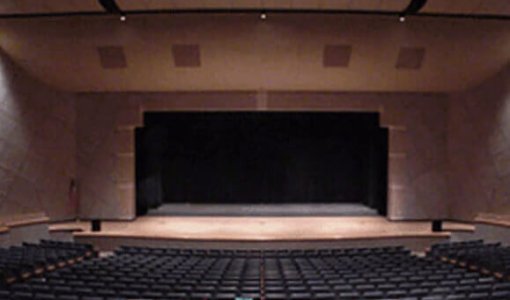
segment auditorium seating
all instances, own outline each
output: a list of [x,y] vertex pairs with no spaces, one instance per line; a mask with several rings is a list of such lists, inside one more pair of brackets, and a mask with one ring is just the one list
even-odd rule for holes
[[[402,247],[342,249],[290,250],[235,250],[171,249],[140,247],[121,247],[111,255],[91,258],[26,279],[5,285],[0,291],[0,299],[90,300],[139,299],[232,299],[238,297],[253,299],[404,299],[409,300],[510,299],[510,284],[502,279],[443,261],[435,253],[449,247],[436,245],[425,257],[416,256]],[[69,258],[85,250],[90,251],[89,246],[45,241],[39,245],[23,245],[23,253],[28,253],[33,249],[48,251],[62,249],[62,257]],[[37,265],[33,259],[21,262],[23,266]],[[59,261],[48,254],[48,261]],[[5,251],[22,251],[16,247]]]
[[47,271],[51,271],[57,268],[66,266],[81,261],[94,255],[94,251],[90,245],[86,245],[66,242],[48,241],[43,240],[40,244],[23,243],[23,246],[13,246],[9,248],[0,248],[0,283],[7,284],[23,280],[35,275],[39,275]]
[[499,277],[505,277],[510,279],[510,247],[504,247],[499,243],[493,243],[487,244],[480,240],[452,243],[434,245],[427,254],[428,256],[437,257],[446,261],[473,269],[478,269],[483,272],[488,273],[492,273]]

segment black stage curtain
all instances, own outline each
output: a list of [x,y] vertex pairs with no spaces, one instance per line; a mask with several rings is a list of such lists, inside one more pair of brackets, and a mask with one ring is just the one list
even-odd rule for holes
[[362,203],[377,209],[384,214],[386,205],[387,167],[387,130],[379,127],[377,113],[320,113],[240,112],[227,113],[207,112],[195,113],[174,112],[170,113],[145,113],[145,127],[138,129],[136,134],[137,154],[137,201],[139,214],[165,203]]

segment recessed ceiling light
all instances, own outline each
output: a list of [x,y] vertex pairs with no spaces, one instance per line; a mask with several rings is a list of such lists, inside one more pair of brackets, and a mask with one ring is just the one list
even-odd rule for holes
[[127,19],[126,15],[122,15],[121,14],[120,19],[121,22],[125,22]]
[[267,18],[267,14],[265,13],[261,13],[260,15],[260,19],[265,20]]
[[404,22],[406,21],[405,15],[404,17],[403,15],[399,17],[399,21],[403,23]]

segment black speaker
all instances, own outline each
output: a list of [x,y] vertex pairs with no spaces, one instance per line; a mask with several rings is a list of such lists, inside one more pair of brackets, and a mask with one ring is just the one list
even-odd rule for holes
[[442,221],[440,220],[433,220],[432,223],[432,231],[435,232],[441,232],[442,230]]
[[91,222],[91,227],[93,228],[91,228],[93,232],[97,232],[101,231],[101,221],[97,219],[93,219]]

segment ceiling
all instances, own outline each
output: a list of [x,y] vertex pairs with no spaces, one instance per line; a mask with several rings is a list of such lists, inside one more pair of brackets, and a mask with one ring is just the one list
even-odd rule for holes
[[[118,15],[110,14],[95,0],[1,0],[0,5],[0,47],[30,74],[53,86],[70,91],[158,91],[257,90],[382,91],[446,92],[463,90],[478,84],[510,63],[510,0],[428,0],[421,12],[424,16],[410,16],[405,23],[398,22],[397,13],[405,10],[411,0],[116,0],[117,5],[129,16],[127,22],[120,22]],[[377,12],[375,14],[329,14],[333,11]],[[480,16],[484,18],[464,18],[436,17],[445,15]],[[258,18],[261,11],[269,12],[266,21]],[[191,12],[184,14],[165,13],[178,10]],[[214,15],[203,11],[215,10]]]
[[510,21],[490,20],[427,18],[410,18],[402,24],[393,16],[310,14],[269,14],[265,21],[253,14],[212,14],[142,15],[130,16],[125,23],[112,16],[87,16],[59,18],[28,18],[0,20],[0,47],[29,73],[52,86],[71,91],[208,91],[278,90],[291,91],[382,91],[443,92],[463,90],[476,85],[505,67],[510,61]]
[[[219,10],[251,9],[256,10],[331,10],[385,12],[402,12],[409,4],[411,0],[116,0],[120,9],[127,12],[132,11],[144,12],[166,10],[206,10],[210,9]],[[21,15],[75,13],[100,13],[105,11],[96,0],[3,0],[0,3],[0,15]],[[510,1],[506,0],[428,0],[420,13],[431,14],[491,15],[510,16]]]

